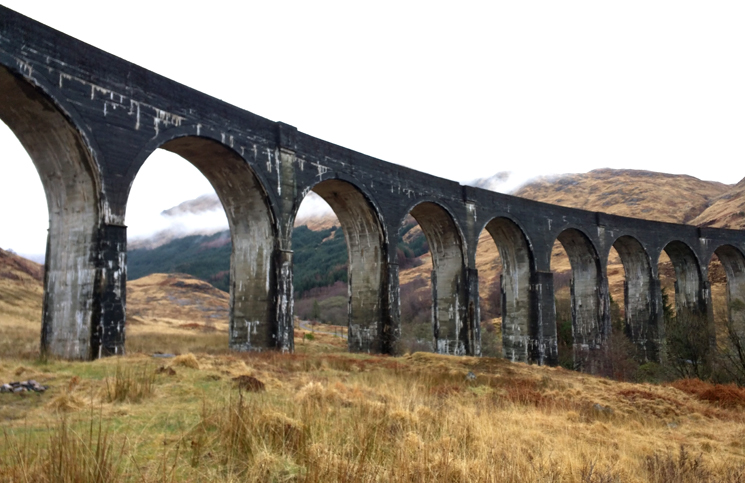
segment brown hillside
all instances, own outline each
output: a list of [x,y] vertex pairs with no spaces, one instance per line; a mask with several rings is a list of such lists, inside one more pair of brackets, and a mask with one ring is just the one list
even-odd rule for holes
[[38,349],[43,297],[43,266],[23,258],[10,252],[0,249],[0,354],[22,354],[35,353]]
[[637,170],[598,169],[582,174],[568,174],[557,177],[540,179],[523,186],[514,195],[543,202],[587,210],[658,221],[680,223],[688,223],[708,208],[715,199],[728,191],[731,186],[716,182],[704,181],[685,175],[676,175]]
[[148,333],[180,332],[186,330],[227,333],[229,313],[229,294],[217,289],[208,283],[185,274],[154,274],[127,283],[128,335],[144,335]]
[[745,228],[745,178],[725,193],[715,198],[709,207],[690,222],[692,225],[722,228],[741,229]]

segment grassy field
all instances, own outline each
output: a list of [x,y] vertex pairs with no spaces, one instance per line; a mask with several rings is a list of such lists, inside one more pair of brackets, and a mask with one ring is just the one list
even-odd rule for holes
[[[0,381],[34,379],[51,387],[45,394],[0,394],[0,419],[3,433],[0,448],[0,481],[82,482],[249,481],[400,481],[411,482],[454,481],[658,482],[745,481],[745,390],[683,380],[666,386],[621,383],[564,370],[509,363],[499,359],[440,356],[418,352],[397,358],[344,353],[344,340],[316,333],[311,341],[297,330],[296,354],[260,353],[250,354],[202,353],[161,360],[142,353],[90,362],[43,361],[32,357],[0,358]],[[247,375],[262,381],[266,390],[255,392],[241,389],[234,378]]]
[[[45,393],[0,394],[0,482],[213,482],[263,481],[332,482],[535,481],[558,482],[745,482],[745,390],[687,379],[663,385],[622,383],[562,369],[509,363],[497,358],[450,357],[418,352],[396,358],[347,353],[343,338],[296,329],[295,354],[228,352],[227,299],[192,279],[178,276],[158,276],[130,284],[126,356],[89,362],[42,360],[38,353],[41,307],[39,276],[14,272],[13,278],[0,278],[0,383],[33,379],[50,387]],[[179,357],[155,358],[154,352],[176,353]]]

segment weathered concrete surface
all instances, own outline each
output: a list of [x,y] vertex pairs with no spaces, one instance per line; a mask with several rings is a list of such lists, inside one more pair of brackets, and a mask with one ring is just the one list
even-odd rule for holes
[[47,196],[50,218],[42,339],[44,349],[66,358],[88,358],[123,352],[125,336],[126,268],[126,209],[129,189],[143,163],[156,148],[169,149],[193,163],[211,181],[227,212],[234,247],[231,259],[231,347],[238,350],[293,350],[292,227],[299,204],[311,189],[330,202],[342,224],[349,250],[349,315],[351,351],[397,353],[400,330],[400,299],[396,250],[399,224],[410,212],[421,225],[432,251],[433,310],[432,339],[437,352],[479,355],[480,343],[476,246],[481,232],[488,229],[503,258],[504,356],[512,360],[556,365],[557,349],[553,278],[550,265],[551,249],[557,238],[564,246],[572,264],[576,368],[597,371],[609,333],[609,304],[606,271],[609,249],[616,246],[627,274],[625,302],[628,335],[638,348],[640,360],[662,360],[665,341],[656,261],[664,249],[673,261],[677,276],[676,306],[712,318],[706,261],[716,252],[726,267],[731,318],[741,328],[743,316],[745,235],[740,231],[704,228],[646,221],[554,206],[469,187],[379,160],[302,133],[288,124],[271,121],[208,96],[101,51],[0,6],[0,115],[27,149],[40,174]]

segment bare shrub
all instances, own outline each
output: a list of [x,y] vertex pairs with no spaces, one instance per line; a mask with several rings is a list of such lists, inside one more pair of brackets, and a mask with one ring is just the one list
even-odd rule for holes
[[667,345],[668,361],[671,367],[680,378],[692,378],[707,379],[711,373],[710,330],[706,315],[697,313],[684,308],[673,315],[671,310],[665,310],[665,328],[667,339]]

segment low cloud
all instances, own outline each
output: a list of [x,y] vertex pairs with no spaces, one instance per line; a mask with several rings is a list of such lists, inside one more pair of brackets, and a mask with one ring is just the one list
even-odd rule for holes
[[[153,213],[141,211],[129,219],[128,236],[128,243],[129,249],[151,249],[178,238],[191,235],[209,235],[229,229],[229,227],[223,206],[215,193],[210,193],[181,203],[158,213]],[[300,221],[327,216],[332,211],[328,204],[314,192],[310,192],[303,201],[298,212],[296,220]]]

